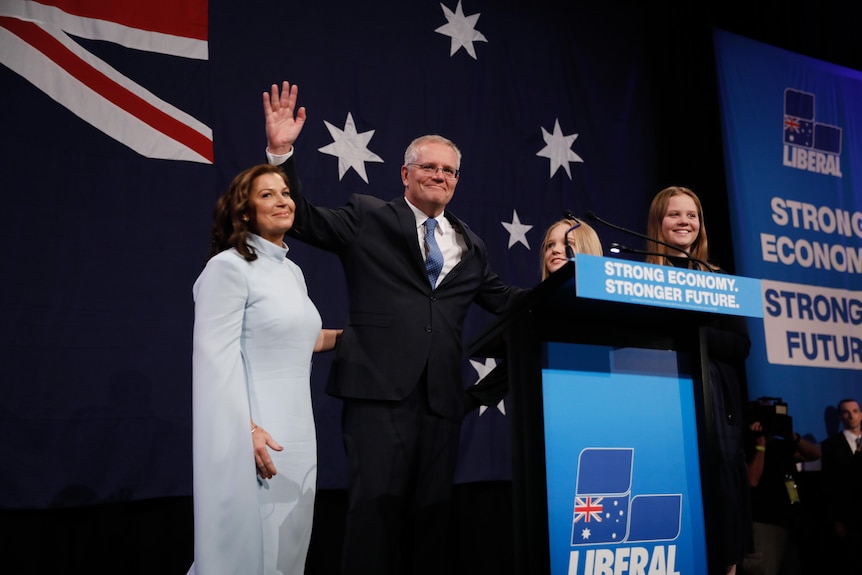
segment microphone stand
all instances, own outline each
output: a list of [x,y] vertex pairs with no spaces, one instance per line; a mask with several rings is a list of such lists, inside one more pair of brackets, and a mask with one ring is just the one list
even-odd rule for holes
[[[683,256],[675,256],[653,252],[642,252],[647,255],[652,255],[669,259],[673,258],[684,259],[697,264],[708,271],[715,271],[713,267],[707,263],[697,258],[692,257],[688,252],[678,247],[666,242],[648,236],[609,222],[600,218],[593,211],[588,211],[585,218],[596,221],[604,225],[651,242],[662,245],[674,251],[683,254]],[[680,266],[684,268],[689,266]]]
[[616,243],[612,243],[609,248],[609,252],[617,254],[621,252],[642,255],[649,255],[663,257],[669,260],[674,267],[688,268],[688,261],[697,261],[692,258],[688,258],[684,256],[676,256],[632,248]]
[[566,231],[564,235],[566,257],[568,261],[573,262],[575,261],[575,255],[573,247],[568,242],[569,233],[580,226],[581,224],[580,220],[575,217],[571,211],[565,210],[563,215],[567,219],[574,221],[576,223]]

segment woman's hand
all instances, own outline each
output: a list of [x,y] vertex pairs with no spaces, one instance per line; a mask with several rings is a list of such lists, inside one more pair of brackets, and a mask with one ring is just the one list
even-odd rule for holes
[[276,451],[282,451],[283,447],[276,442],[266,430],[252,423],[252,435],[254,455],[257,473],[264,479],[269,479],[278,473],[276,468],[267,449],[272,449]]

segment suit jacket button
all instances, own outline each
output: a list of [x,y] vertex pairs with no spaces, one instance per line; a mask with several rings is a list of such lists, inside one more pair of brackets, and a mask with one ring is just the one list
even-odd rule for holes
[[426,325],[425,330],[425,331],[429,333],[433,330],[432,329],[431,325]]
[[431,296],[431,298],[430,298],[432,302],[436,302],[438,298],[435,296]]

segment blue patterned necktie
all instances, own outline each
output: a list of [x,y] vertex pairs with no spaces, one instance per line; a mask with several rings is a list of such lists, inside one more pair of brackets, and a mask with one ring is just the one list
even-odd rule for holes
[[436,286],[437,280],[443,267],[443,256],[435,238],[435,230],[438,224],[437,219],[430,218],[425,221],[425,239],[427,250],[427,255],[425,265],[427,274],[432,288]]

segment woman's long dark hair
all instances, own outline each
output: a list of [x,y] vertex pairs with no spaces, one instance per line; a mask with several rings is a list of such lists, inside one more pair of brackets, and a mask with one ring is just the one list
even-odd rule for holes
[[259,164],[240,172],[233,180],[228,189],[217,201],[213,214],[210,249],[207,260],[227,249],[234,248],[248,261],[254,261],[258,256],[248,244],[248,232],[257,233],[257,227],[254,210],[249,202],[256,178],[266,174],[275,174],[281,177],[287,186],[287,178],[280,167],[267,164]]

